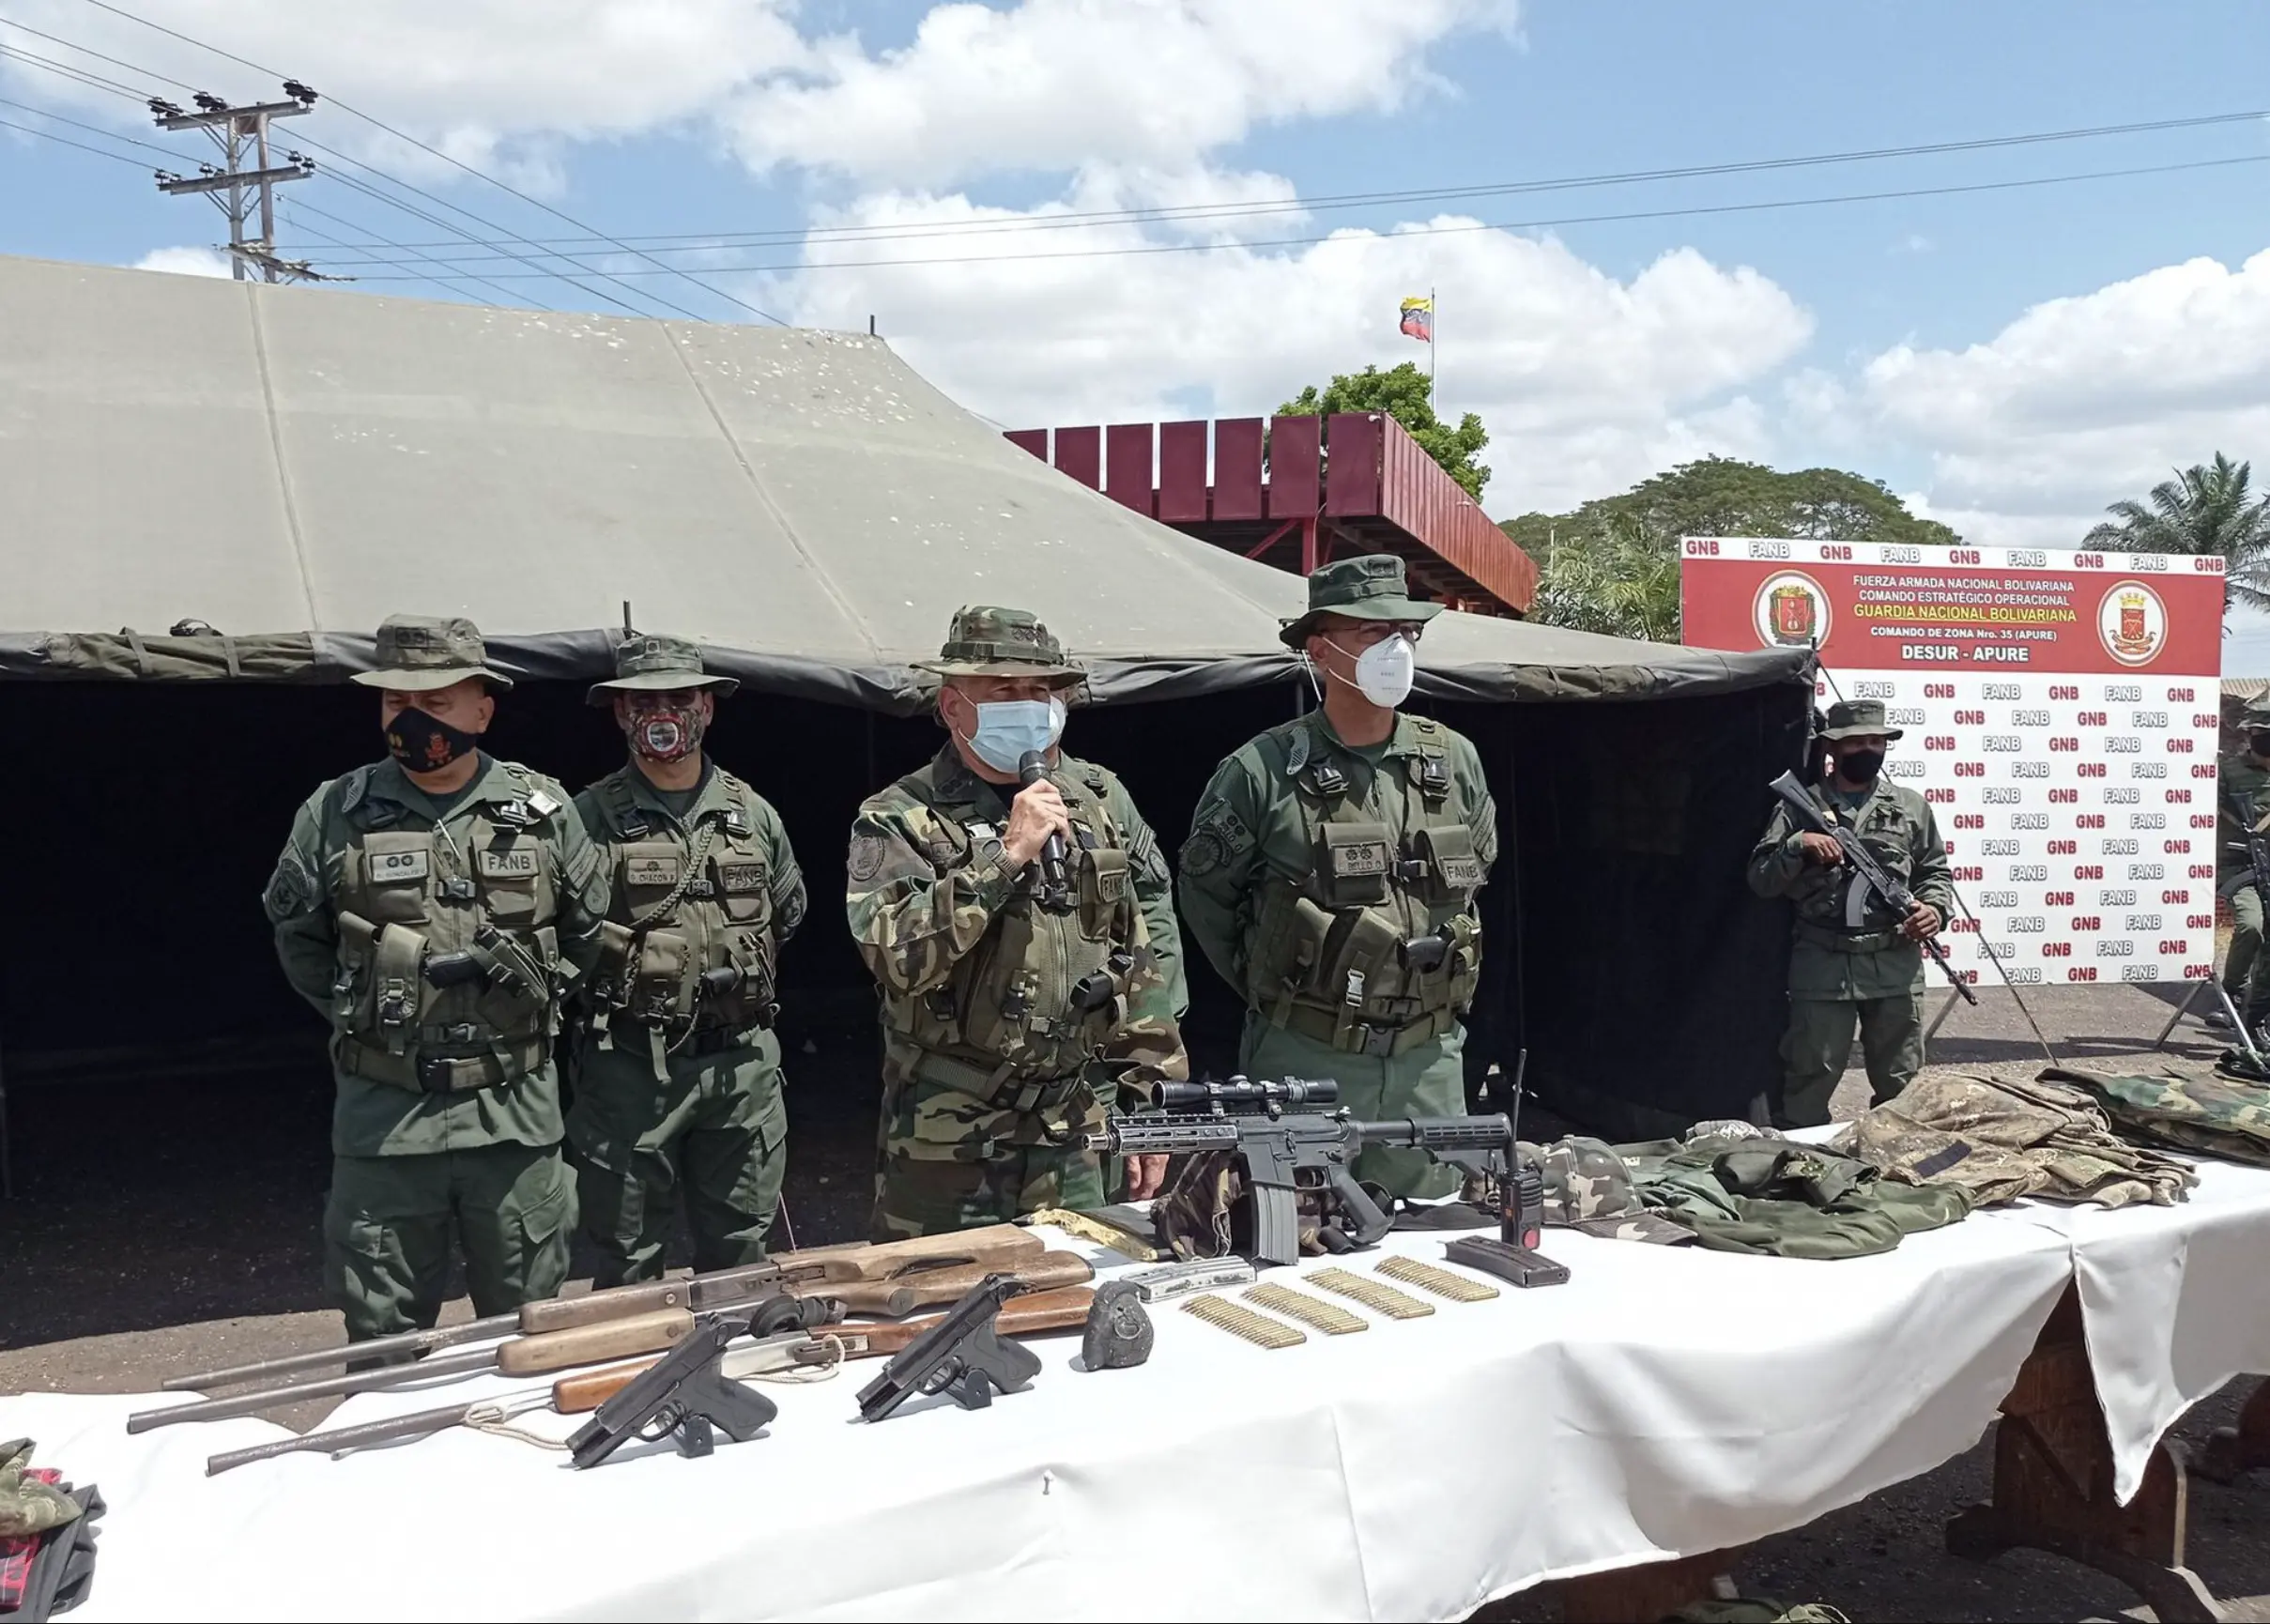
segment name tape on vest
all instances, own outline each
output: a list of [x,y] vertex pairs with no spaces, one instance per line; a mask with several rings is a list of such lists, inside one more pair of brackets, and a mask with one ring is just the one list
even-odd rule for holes
[[629,857],[624,860],[624,881],[627,885],[641,887],[665,887],[676,885],[680,872],[680,861],[675,857]]
[[423,850],[366,851],[369,882],[375,885],[406,883],[424,881],[430,875],[431,852]]

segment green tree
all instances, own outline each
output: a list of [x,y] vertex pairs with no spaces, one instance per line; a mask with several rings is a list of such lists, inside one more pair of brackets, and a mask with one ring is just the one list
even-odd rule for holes
[[1557,533],[1548,548],[1534,555],[1540,561],[1540,582],[1529,618],[1543,623],[1618,636],[1673,643],[1679,637],[1679,564],[1676,543],[1633,523],[1617,520],[1603,529],[1560,540]]
[[1360,373],[1335,375],[1321,392],[1312,385],[1279,407],[1278,415],[1327,415],[1342,412],[1383,412],[1391,416],[1477,502],[1492,470],[1475,460],[1490,439],[1478,415],[1466,412],[1454,428],[1440,421],[1431,399],[1431,380],[1408,360],[1385,371],[1368,364]]
[[2095,525],[2082,541],[2085,549],[2221,557],[2226,562],[2226,603],[2270,610],[2270,496],[2256,498],[2250,493],[2250,463],[2233,464],[2219,451],[2211,465],[2197,465],[2155,486],[2144,502],[2124,498],[2107,507],[2112,518]]
[[1500,525],[1540,565],[1540,590],[1530,617],[1546,624],[1674,642],[1679,636],[1679,538],[1697,534],[1951,545],[1960,538],[1945,525],[1912,515],[1884,483],[1838,469],[1814,468],[1787,473],[1735,458],[1710,457],[1660,473],[1618,496],[1592,499],[1565,514],[1527,513]]

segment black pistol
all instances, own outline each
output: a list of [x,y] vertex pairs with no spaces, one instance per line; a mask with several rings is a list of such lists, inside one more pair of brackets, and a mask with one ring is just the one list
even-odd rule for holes
[[568,1441],[573,1466],[580,1470],[602,1463],[629,1439],[672,1436],[682,1456],[698,1457],[712,1454],[716,1431],[736,1442],[749,1441],[775,1417],[778,1407],[766,1396],[723,1375],[719,1361],[727,1345],[751,1327],[749,1318],[720,1315],[698,1323],[692,1333],[605,1404]]
[[895,1356],[882,1374],[862,1390],[857,1399],[863,1419],[871,1422],[885,1418],[914,1394],[947,1393],[965,1409],[989,1407],[995,1392],[1009,1393],[1024,1390],[1042,1364],[1032,1351],[999,1337],[995,1321],[1002,1304],[1025,1288],[1014,1276],[994,1272],[960,1298],[936,1325]]

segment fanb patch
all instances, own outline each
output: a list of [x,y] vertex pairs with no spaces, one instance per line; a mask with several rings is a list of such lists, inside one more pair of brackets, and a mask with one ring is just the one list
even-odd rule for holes
[[288,850],[281,858],[263,895],[263,907],[272,921],[281,921],[301,912],[311,898],[312,885],[310,878],[296,854]]
[[1181,850],[1180,862],[1182,872],[1193,878],[1201,878],[1213,872],[1222,866],[1226,856],[1219,837],[1210,830],[1201,830],[1193,835]]
[[765,891],[767,881],[767,866],[761,863],[720,863],[719,869],[721,889],[728,894],[750,894]]
[[853,885],[865,885],[874,881],[882,871],[886,854],[886,845],[882,837],[870,835],[855,835],[851,841],[848,862],[848,878]]
[[508,846],[490,846],[478,852],[478,869],[484,879],[500,880],[533,879],[538,872],[539,855],[537,848],[530,844],[517,843]]

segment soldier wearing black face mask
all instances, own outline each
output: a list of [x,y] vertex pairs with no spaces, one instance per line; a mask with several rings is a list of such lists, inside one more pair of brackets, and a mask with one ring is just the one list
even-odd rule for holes
[[352,680],[382,690],[380,721],[390,758],[324,784],[302,806],[263,898],[287,980],[332,1026],[334,1172],[324,1222],[327,1284],[354,1341],[435,1325],[456,1234],[476,1314],[492,1315],[555,1294],[567,1277],[575,1188],[561,1157],[562,1120],[553,1042],[559,988],[592,960],[608,896],[604,872],[579,816],[558,782],[479,749],[508,677],[488,664],[479,633],[468,620],[393,617],[378,629],[376,668]]
[[[2250,1032],[2262,1032],[2270,1021],[2270,961],[2263,958],[2264,899],[2255,881],[2247,848],[2248,835],[2258,830],[2270,810],[2270,708],[2258,703],[2248,708],[2241,720],[2247,732],[2247,746],[2221,764],[2218,787],[2217,894],[2231,903],[2233,918],[2232,935],[2221,980],[2232,1006],[2240,1011]],[[2204,1018],[2209,1025],[2227,1026],[2230,1019],[2218,1008]]]
[[1888,746],[1902,731],[1888,727],[1882,703],[1865,700],[1833,705],[1818,739],[1829,750],[1827,774],[1813,792],[1833,820],[1854,830],[1890,874],[1916,894],[1916,907],[1898,918],[1842,860],[1837,843],[1827,835],[1796,830],[1786,809],[1778,809],[1748,863],[1747,881],[1757,896],[1788,898],[1796,908],[1790,968],[1790,1024],[1783,1048],[1786,1069],[1780,1099],[1771,1103],[1776,1126],[1807,1126],[1828,1123],[1831,1097],[1846,1065],[1857,1022],[1874,1098],[1879,1104],[1903,1090],[1923,1064],[1923,940],[1939,932],[1953,903],[1951,869],[1931,811],[1920,793],[1880,778]]

